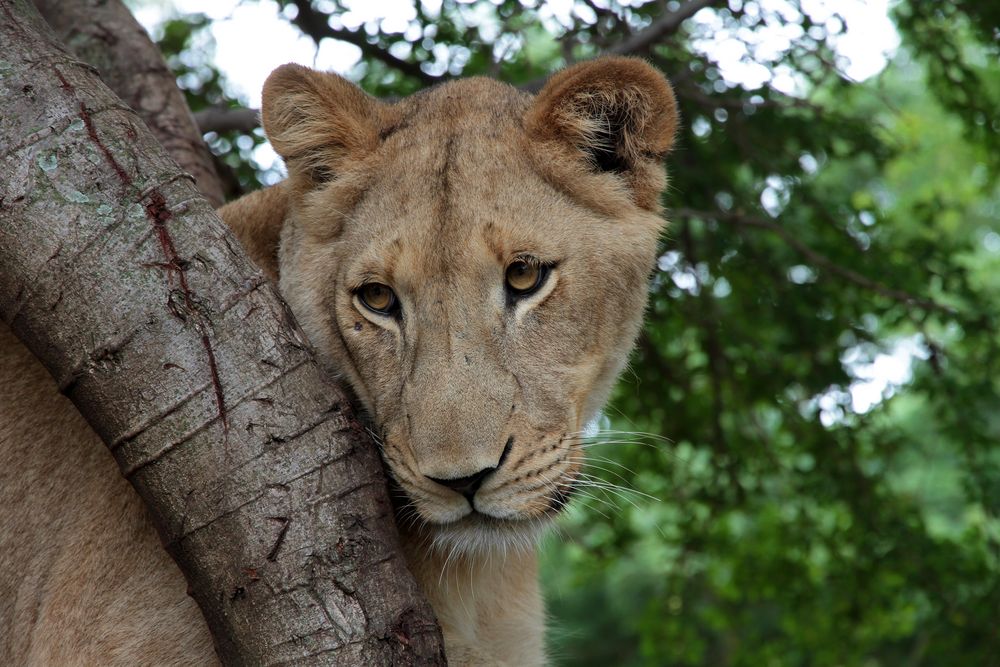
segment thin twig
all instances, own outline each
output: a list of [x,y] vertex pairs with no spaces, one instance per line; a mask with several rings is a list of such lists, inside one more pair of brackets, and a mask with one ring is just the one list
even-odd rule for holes
[[777,235],[791,247],[814,264],[827,269],[832,273],[844,279],[895,301],[953,315],[958,314],[955,309],[927,298],[917,296],[903,290],[891,287],[835,262],[798,239],[779,224],[762,218],[738,213],[728,213],[720,211],[706,211],[684,208],[676,208],[671,211],[677,216],[714,220],[720,222],[764,229]]
[[260,126],[260,118],[258,109],[219,107],[209,107],[193,113],[194,117],[201,133],[216,132],[223,132],[234,130],[249,132]]

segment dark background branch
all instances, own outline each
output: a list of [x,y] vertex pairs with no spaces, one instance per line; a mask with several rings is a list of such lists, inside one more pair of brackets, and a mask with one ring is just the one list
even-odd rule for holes
[[671,213],[680,217],[690,217],[761,229],[774,233],[797,252],[818,267],[826,269],[835,275],[883,296],[898,302],[952,315],[956,312],[950,307],[927,298],[917,296],[870,278],[852,269],[837,263],[800,240],[778,223],[762,218],[735,212],[729,213],[718,211],[702,211],[685,208],[674,208]]
[[677,32],[684,21],[702,9],[715,5],[724,6],[728,3],[717,0],[690,0],[672,12],[665,12],[644,29],[611,47],[608,52],[615,55],[646,55],[651,48]]
[[201,133],[215,132],[220,133],[235,130],[242,132],[250,132],[260,126],[260,117],[258,109],[219,107],[210,107],[194,112],[194,118]]
[[418,79],[425,85],[432,85],[446,79],[423,72],[419,64],[398,58],[385,49],[370,42],[364,32],[333,28],[329,22],[329,15],[318,11],[313,8],[311,0],[293,0],[293,4],[298,10],[298,15],[290,21],[318,43],[325,38],[337,39],[358,46],[365,56],[376,59],[408,76]]

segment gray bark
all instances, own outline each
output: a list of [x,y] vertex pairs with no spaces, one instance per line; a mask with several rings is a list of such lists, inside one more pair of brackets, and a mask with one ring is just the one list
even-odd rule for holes
[[118,0],[35,0],[35,5],[62,42],[80,58],[98,70],[104,82],[120,98],[136,111],[159,142],[180,166],[193,176],[198,189],[213,206],[221,206],[225,200],[222,187],[209,150],[198,132],[198,128],[173,75],[156,46],[128,9]]
[[61,49],[27,0],[0,0],[0,267],[0,316],[42,361],[113,452],[121,470],[149,505],[166,547],[184,573],[212,631],[220,657],[230,664],[444,664],[439,630],[401,556],[378,456],[339,387],[324,378],[282,301],[247,258],[184,172],[169,158],[134,113],[101,84],[91,69]]

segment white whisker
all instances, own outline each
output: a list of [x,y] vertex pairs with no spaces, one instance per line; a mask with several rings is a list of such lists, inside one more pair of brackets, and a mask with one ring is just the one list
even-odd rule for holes
[[635,471],[621,463],[612,459],[605,457],[601,457],[594,454],[588,453],[585,458],[585,460],[593,460],[606,463],[617,466],[621,468],[635,476],[638,474]]
[[598,465],[581,456],[582,457],[569,457],[568,460],[574,461],[580,463],[587,468],[604,471],[605,472],[616,477],[626,484],[630,484],[631,482],[615,470]]
[[565,437],[581,437],[589,439],[597,439],[604,436],[632,436],[638,438],[647,438],[672,444],[674,441],[662,435],[653,433],[636,431],[625,431],[610,429],[601,429],[597,430],[590,430],[567,433]]
[[660,499],[644,492],[628,487],[619,485],[613,482],[594,475],[589,474],[585,472],[581,472],[579,478],[596,483],[601,484],[622,492],[635,494],[659,502]]

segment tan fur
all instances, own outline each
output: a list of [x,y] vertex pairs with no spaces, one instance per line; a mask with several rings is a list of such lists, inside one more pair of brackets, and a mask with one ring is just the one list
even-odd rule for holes
[[67,399],[60,395],[53,379],[5,325],[0,325],[0,506],[5,507],[0,523],[0,665],[195,665],[216,663],[210,636],[195,602],[187,596],[183,577],[163,549],[140,499],[122,477],[108,450]]
[[[494,81],[479,78],[449,83],[393,105],[381,104],[340,78],[291,65],[278,69],[264,87],[263,119],[268,136],[289,165],[279,257],[280,289],[329,368],[347,378],[382,436],[383,455],[400,492],[399,515],[410,564],[437,611],[453,663],[529,665],[543,662],[543,616],[532,544],[539,530],[561,506],[583,459],[574,437],[603,403],[638,331],[659,230],[659,197],[665,184],[661,159],[672,143],[677,121],[673,96],[663,76],[641,61],[619,58],[584,64],[557,74],[535,99]],[[515,306],[507,303],[502,282],[506,264],[524,252],[555,266],[540,293]],[[373,314],[361,305],[353,291],[368,280],[393,287],[402,305],[401,320]],[[466,499],[428,478],[457,479],[497,465],[474,497],[475,515]],[[246,204],[220,211],[242,239],[261,226]],[[277,213],[273,195],[257,213],[266,221]]]
[[[276,69],[264,87],[264,129],[290,169],[287,181],[226,206],[220,212],[264,271],[274,277],[324,363],[349,382],[375,426],[393,483],[408,562],[442,622],[450,664],[542,665],[544,616],[533,544],[570,494],[584,455],[575,436],[602,406],[638,332],[661,223],[658,200],[665,183],[660,159],[672,143],[677,110],[664,77],[640,60],[612,58],[579,65],[555,76],[536,99],[487,78],[455,81],[387,106],[338,77],[291,65]],[[207,657],[207,636],[176,570],[159,548],[145,515],[93,435],[39,371],[11,390],[6,374],[26,375],[31,363],[17,344],[5,339],[0,428],[3,506],[23,508],[0,531],[2,627],[15,628],[0,648],[0,663],[22,663],[57,648],[49,637],[73,635],[66,658],[129,655],[138,663],[169,664],[170,655],[157,638],[191,637],[195,644],[187,655]],[[550,277],[536,295],[511,300],[504,290],[504,268],[523,254],[552,265]],[[391,286],[402,305],[401,318],[382,317],[361,306],[355,291],[367,281]],[[150,646],[119,648],[99,638],[122,622],[119,607]],[[431,479],[457,479],[495,466],[471,501]],[[109,599],[107,618],[86,619],[94,586]],[[28,414],[62,415],[27,435]],[[24,481],[11,472],[25,458],[37,469]],[[83,566],[78,572],[59,564],[69,553]],[[33,453],[37,440],[51,451],[44,458]],[[145,567],[146,580],[130,573]]]

